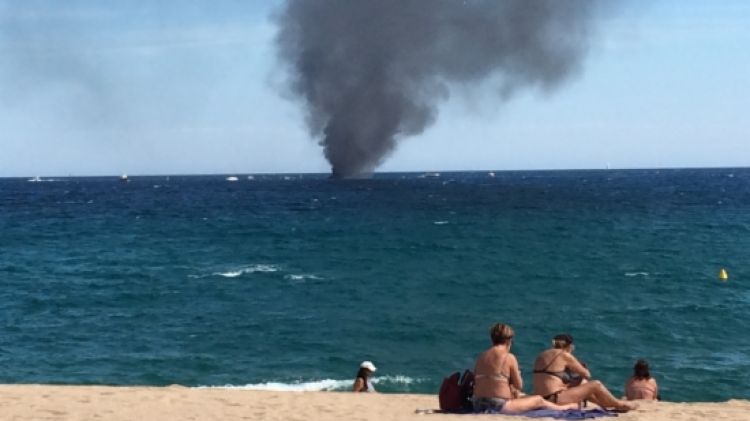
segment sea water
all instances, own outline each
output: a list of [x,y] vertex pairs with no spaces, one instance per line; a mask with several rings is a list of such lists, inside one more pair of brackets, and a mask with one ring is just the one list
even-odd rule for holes
[[[513,347],[529,389],[532,362],[557,333],[568,332],[576,338],[576,355],[618,395],[637,358],[647,358],[667,400],[685,401],[750,398],[750,169],[692,170],[575,171],[417,174],[378,174],[367,180],[329,180],[326,175],[256,175],[227,182],[226,176],[132,177],[125,183],[116,178],[0,179],[0,383],[155,385],[291,390],[348,390],[361,360],[372,360],[378,367],[375,387],[384,392],[436,393],[443,376],[472,367],[475,356],[489,345],[488,328],[495,322],[507,322],[517,331]],[[717,279],[721,267],[730,273],[727,283]]]

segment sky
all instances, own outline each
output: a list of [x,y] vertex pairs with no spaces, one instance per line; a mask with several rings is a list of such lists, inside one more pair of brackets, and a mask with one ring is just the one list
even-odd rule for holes
[[[140,0],[103,2],[99,0],[0,0],[0,177],[165,174],[224,174],[329,172],[320,147],[306,130],[304,110],[285,91],[285,75],[274,50],[275,23],[271,17],[284,0]],[[508,102],[500,102],[483,86],[454,90],[441,106],[437,123],[420,135],[405,139],[377,171],[509,170],[750,166],[750,2],[743,0],[632,0],[602,18],[581,72],[553,92],[525,91]]]

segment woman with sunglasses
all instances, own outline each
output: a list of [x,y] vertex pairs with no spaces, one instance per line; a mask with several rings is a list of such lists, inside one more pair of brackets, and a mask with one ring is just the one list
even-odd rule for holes
[[553,338],[552,348],[541,353],[537,358],[534,365],[533,380],[534,393],[542,396],[545,400],[558,404],[578,404],[588,400],[602,407],[625,411],[635,409],[636,405],[615,398],[599,380],[590,380],[590,372],[573,354],[575,347],[572,336],[568,334],[560,334]]

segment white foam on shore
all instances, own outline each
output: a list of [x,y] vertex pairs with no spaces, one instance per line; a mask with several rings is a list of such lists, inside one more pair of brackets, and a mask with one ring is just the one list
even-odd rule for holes
[[418,378],[416,379],[406,376],[398,375],[393,376],[382,376],[376,377],[372,380],[374,384],[383,383],[390,383],[403,384],[410,385],[408,384],[419,383],[424,380]]
[[352,386],[354,380],[343,380],[326,379],[316,381],[288,383],[272,382],[243,385],[206,386],[200,386],[197,388],[212,388],[225,389],[248,390],[254,390],[290,392],[330,391],[341,390],[349,390]]
[[[354,379],[339,380],[333,379],[324,379],[315,381],[286,383],[276,382],[270,382],[254,384],[240,385],[204,386],[198,386],[197,388],[248,390],[273,391],[282,392],[301,392],[324,391],[347,391],[351,389]],[[422,380],[400,375],[393,376],[377,376],[372,379],[372,383],[376,385],[385,383],[390,384],[397,384],[408,385],[421,382]]]

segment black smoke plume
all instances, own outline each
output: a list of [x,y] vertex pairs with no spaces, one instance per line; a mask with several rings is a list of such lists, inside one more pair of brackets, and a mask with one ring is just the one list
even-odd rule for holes
[[276,42],[282,62],[288,67],[290,89],[306,106],[309,129],[312,135],[320,140],[335,177],[349,177],[369,174],[392,152],[400,138],[419,134],[435,121],[439,102],[447,98],[451,90],[484,82],[496,88],[500,99],[506,100],[521,88],[552,89],[578,70],[586,50],[598,3],[593,0],[287,0],[277,16],[279,27]]

